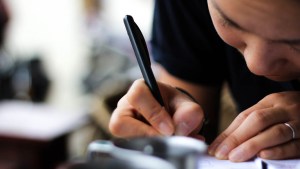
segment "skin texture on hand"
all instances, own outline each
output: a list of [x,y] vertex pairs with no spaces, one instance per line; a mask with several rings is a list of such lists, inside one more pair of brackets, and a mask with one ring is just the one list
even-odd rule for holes
[[162,83],[158,83],[162,96],[165,101],[166,107],[161,107],[159,103],[155,100],[150,91],[142,79],[135,81],[125,96],[122,97],[112,115],[109,126],[111,133],[118,137],[126,137],[149,136],[167,135],[168,136],[175,134],[176,135],[193,135],[199,131],[202,124],[203,116],[203,111],[200,105],[194,102],[191,98],[179,91],[175,88]]
[[[216,138],[209,148],[209,154],[213,155],[220,159],[228,159],[232,161],[239,162],[248,160],[257,155],[260,157],[268,159],[283,159],[300,157],[300,143],[299,136],[300,126],[300,92],[283,92],[269,95],[253,106],[238,115],[228,128]],[[294,139],[292,139],[292,132],[290,128],[283,123],[289,123],[294,129],[296,134]]]

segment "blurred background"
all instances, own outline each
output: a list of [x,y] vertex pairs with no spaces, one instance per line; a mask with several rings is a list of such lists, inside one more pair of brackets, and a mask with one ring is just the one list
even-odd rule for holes
[[0,169],[27,169],[61,168],[64,164],[85,159],[87,144],[96,139],[108,139],[112,138],[107,129],[107,125],[111,112],[114,108],[118,99],[122,96],[134,79],[141,77],[123,22],[123,17],[127,14],[132,15],[143,33],[148,43],[150,37],[153,7],[153,0],[15,0],[0,0],[0,80]]
[[[118,101],[125,93],[133,81],[141,76],[123,21],[124,16],[128,14],[133,16],[135,21],[139,26],[151,51],[150,41],[154,0],[20,0],[0,0],[0,169],[64,169],[70,164],[85,161],[87,156],[87,146],[93,141],[99,139],[109,140],[113,138],[108,129],[109,118]],[[235,115],[235,107],[228,90],[224,90],[221,108],[220,132],[231,122]],[[156,69],[154,64],[154,74]]]

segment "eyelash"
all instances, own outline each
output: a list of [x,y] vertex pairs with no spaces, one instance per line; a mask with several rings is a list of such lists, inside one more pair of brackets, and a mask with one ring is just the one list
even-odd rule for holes
[[222,26],[226,28],[230,27],[231,25],[231,23],[230,23],[224,19],[219,19],[222,21],[220,21]]
[[[299,47],[294,47],[297,45],[293,44],[288,43],[287,45],[288,45],[290,49],[294,52],[300,53],[300,49],[300,45],[298,45]],[[221,25],[225,28],[231,28],[232,24],[229,22],[223,19],[220,19]]]
[[288,44],[291,50],[294,52],[300,53],[300,48],[296,47],[294,47],[296,46],[292,44]]

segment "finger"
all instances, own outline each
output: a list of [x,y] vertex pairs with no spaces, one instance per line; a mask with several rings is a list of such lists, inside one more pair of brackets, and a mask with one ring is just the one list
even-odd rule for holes
[[168,113],[165,108],[160,105],[155,99],[151,93],[149,89],[144,82],[144,80],[136,80],[128,92],[128,97],[127,97],[129,104],[137,110],[153,127],[154,128],[161,133],[165,135],[172,135],[174,132],[174,126],[171,117]]
[[227,137],[225,139],[217,148],[215,154],[216,157],[220,159],[227,159],[228,153],[233,149],[247,140],[253,137],[264,130],[268,127],[275,124],[282,123],[286,121],[289,121],[289,117],[280,109],[274,108],[268,108],[266,109],[257,110],[253,112],[252,112],[236,130]]
[[203,122],[204,116],[202,109],[198,104],[192,101],[184,101],[177,104],[175,114],[174,112],[173,119],[176,127],[175,134],[176,135],[182,135],[186,136],[192,133],[195,133],[200,131]]
[[287,159],[299,158],[300,156],[300,139],[297,139],[293,140],[284,144],[280,145],[270,148],[260,151],[258,155],[260,157],[266,159],[274,160]]
[[268,107],[270,105],[266,105],[261,103],[262,104],[257,104],[247,109],[239,114],[233,121],[226,130],[221,133],[211,144],[208,149],[208,153],[211,155],[215,155],[215,152],[217,148],[221,143],[226,138],[238,128],[249,115],[250,114],[254,111],[258,109],[260,109]]
[[205,137],[201,136],[203,135],[198,135],[197,134],[193,135],[190,135],[190,137],[200,140],[204,142],[205,142]]
[[287,142],[291,140],[291,132],[289,128],[286,125],[282,124],[277,124],[267,129],[256,136],[245,142],[236,148],[231,151],[229,155],[229,160],[236,162],[240,162],[248,160],[253,157],[260,151],[267,148],[282,144]]
[[218,147],[222,142],[224,140],[235,130],[236,130],[241,123],[247,118],[248,114],[244,113],[242,113],[238,115],[225,131],[222,132],[211,144],[208,148],[208,154],[209,154],[213,156],[215,155],[216,150]]
[[[295,135],[294,139],[293,136],[293,131],[289,127],[284,124],[281,125],[284,126],[287,131],[286,132],[287,134],[286,139],[289,140],[288,142],[282,145],[272,147],[261,151],[259,154],[260,157],[268,159],[283,159],[297,157],[295,156],[299,157],[300,153],[300,144],[296,142],[298,141],[299,142],[300,137],[299,133],[300,129],[300,123],[297,121],[292,121],[287,123],[293,128]],[[282,152],[284,154],[278,154]],[[291,152],[286,152],[289,151]]]
[[113,113],[110,120],[109,127],[110,131],[114,136],[118,137],[122,137],[129,138],[127,137],[146,136],[154,136],[161,135],[160,133],[150,126],[132,117],[132,109],[118,108],[117,107]]
[[183,89],[177,88],[174,91],[174,87],[166,85],[160,85],[160,88],[164,91],[165,91],[163,96],[169,100],[168,105],[167,103],[169,109],[168,110],[172,113],[175,126],[175,135],[183,135],[185,136],[190,135],[194,135],[199,134],[199,132],[203,125],[204,121],[204,114],[202,108],[189,93],[186,93]]

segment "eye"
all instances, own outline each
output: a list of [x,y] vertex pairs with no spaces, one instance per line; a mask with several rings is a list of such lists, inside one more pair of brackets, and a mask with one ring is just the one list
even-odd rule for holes
[[220,22],[221,24],[224,28],[228,28],[232,27],[232,24],[226,20],[222,18],[220,18]]
[[289,46],[293,51],[298,52],[300,53],[300,44],[296,43],[298,44],[291,43],[288,43]]

